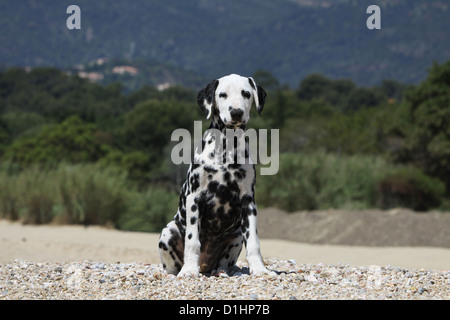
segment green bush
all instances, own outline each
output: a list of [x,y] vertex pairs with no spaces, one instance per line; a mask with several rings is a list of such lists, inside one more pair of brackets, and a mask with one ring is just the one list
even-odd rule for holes
[[0,173],[0,218],[5,219],[15,220],[19,219],[19,207],[15,181],[12,177],[8,175],[4,168],[1,168]]
[[130,190],[128,186],[126,173],[113,167],[101,168],[97,165],[79,165],[77,166],[59,166],[56,170],[52,172],[55,176],[59,197],[59,209],[56,214],[55,218],[67,223],[86,224],[98,224],[102,225],[111,224],[116,226],[121,214],[126,210]]
[[50,222],[84,224],[116,224],[121,212],[125,211],[128,192],[125,174],[113,168],[101,168],[95,165],[67,165],[61,164],[56,169],[46,170],[37,166],[33,166],[16,174],[10,174],[3,169],[0,173],[0,204],[1,216],[20,219],[25,223],[41,224]]
[[110,147],[103,142],[94,124],[84,123],[78,116],[71,116],[61,123],[54,125],[44,126],[36,135],[29,137],[18,138],[7,148],[5,158],[24,167],[35,164],[57,164],[65,161],[73,163],[88,162],[96,161],[104,156],[110,151]]
[[82,164],[76,165],[60,164],[57,168],[48,170],[35,166],[30,167],[20,172],[16,172],[3,164],[0,169],[0,218],[20,220],[24,223],[35,224],[41,224],[45,223],[99,225],[113,226],[124,230],[145,231],[160,231],[176,212],[178,200],[177,195],[162,188],[151,186],[141,192],[131,184],[127,177],[126,171],[111,167],[104,167],[94,164]]
[[343,209],[365,209],[377,207],[384,209],[396,207],[406,207],[415,210],[423,211],[435,208],[447,208],[449,203],[445,201],[445,184],[439,180],[426,175],[420,169],[391,164],[380,157],[358,155],[348,156],[339,156],[335,154],[317,153],[305,154],[288,153],[280,155],[279,172],[273,176],[259,176],[257,180],[256,195],[258,204],[266,207],[270,206],[284,209],[288,211],[304,210]]
[[378,203],[381,208],[386,209],[397,207],[407,207],[419,211],[425,211],[434,208],[439,207],[445,193],[445,187],[444,183],[437,179],[428,176],[419,169],[411,167],[403,167],[388,174],[378,182]]
[[271,206],[281,208],[288,211],[303,210],[311,210],[335,208],[358,209],[376,207],[376,191],[377,181],[392,167],[381,158],[377,157],[357,155],[353,156],[341,156],[333,154],[320,153],[306,154],[287,153],[280,155],[280,164],[278,174],[271,176],[259,176],[257,180],[256,194],[257,202],[264,206]]
[[176,212],[178,203],[178,195],[173,192],[169,192],[163,188],[151,187],[143,193],[135,193],[132,197],[128,209],[121,217],[118,225],[119,229],[135,231],[160,232],[170,220],[172,220]]
[[421,169],[425,173],[430,176],[440,179],[446,184],[447,191],[450,192],[450,102],[450,60],[440,65],[434,63],[426,80],[416,87],[410,87],[406,93],[406,111],[403,115],[403,120],[398,128],[400,135],[404,140],[400,148],[394,155],[394,159],[401,163],[410,164]]

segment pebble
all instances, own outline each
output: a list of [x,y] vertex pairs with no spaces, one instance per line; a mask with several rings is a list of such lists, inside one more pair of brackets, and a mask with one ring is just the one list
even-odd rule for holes
[[250,274],[246,263],[238,262],[237,267],[227,273],[220,273],[215,276],[202,275],[197,278],[180,278],[165,273],[161,265],[137,263],[115,263],[87,261],[64,263],[39,263],[17,260],[9,264],[0,264],[0,300],[41,299],[67,300],[71,299],[92,300],[126,300],[196,299],[281,300],[329,299],[410,300],[450,300],[450,270],[403,269],[391,266],[354,266],[350,265],[302,264],[293,260],[282,260],[266,258],[264,262],[269,270],[273,271],[277,274],[257,275]]

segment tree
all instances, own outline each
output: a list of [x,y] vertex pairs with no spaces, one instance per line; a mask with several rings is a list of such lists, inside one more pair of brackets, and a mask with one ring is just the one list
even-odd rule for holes
[[[309,101],[318,100],[329,105],[335,109],[348,113],[364,108],[376,106],[386,100],[387,96],[383,90],[383,88],[373,87],[374,88],[357,87],[353,81],[348,79],[340,79],[332,80],[320,74],[311,74],[304,79],[300,84],[297,94],[299,99]],[[397,89],[395,88],[385,88],[390,92]],[[393,87],[393,84],[389,83],[385,86],[392,85]]]
[[348,101],[344,111],[348,112],[351,111],[355,111],[362,108],[368,107],[372,107],[377,105],[382,102],[382,98],[377,95],[376,91],[368,88],[357,88],[352,90],[348,98]]
[[10,138],[9,129],[8,131],[7,126],[4,121],[0,117],[0,160],[1,162],[1,157],[3,153],[3,151],[5,147],[9,142]]
[[450,190],[450,60],[441,65],[434,63],[426,80],[416,87],[412,88],[407,91],[405,99],[407,104],[407,115],[409,118],[409,125],[404,128],[402,133],[406,139],[403,147],[399,154],[397,154],[397,159],[405,162],[409,162],[421,168],[425,173],[443,180],[447,188],[447,194]]
[[391,79],[387,79],[382,81],[381,85],[379,87],[382,92],[389,98],[399,101],[402,100],[404,94],[405,86],[405,85],[397,81]]
[[10,134],[12,139],[15,139],[21,135],[27,132],[33,132],[39,128],[47,122],[45,118],[41,115],[34,112],[14,111],[3,113],[0,119],[4,124]]
[[269,71],[261,70],[257,70],[252,76],[258,85],[262,86],[266,91],[270,91],[279,89],[280,85],[278,80]]
[[61,123],[57,125],[44,127],[36,136],[30,137],[18,138],[7,148],[5,157],[10,160],[18,163],[22,166],[26,166],[34,163],[49,164],[54,164],[58,162],[65,161],[73,163],[90,162],[95,162],[105,155],[110,151],[110,147],[102,141],[102,138],[94,124],[86,124],[78,116],[71,116]]
[[327,91],[331,88],[332,80],[320,74],[311,74],[302,80],[300,84],[299,88],[297,92],[298,98],[302,100],[311,100],[316,98],[320,98],[325,96]]
[[123,136],[125,140],[124,144],[134,149],[143,151],[148,154],[152,154],[156,157],[162,154],[163,149],[170,141],[171,134],[175,129],[180,128],[190,129],[193,128],[193,122],[196,118],[195,116],[199,109],[196,105],[169,100],[162,101],[154,100],[149,100],[138,105],[124,116],[124,121]]

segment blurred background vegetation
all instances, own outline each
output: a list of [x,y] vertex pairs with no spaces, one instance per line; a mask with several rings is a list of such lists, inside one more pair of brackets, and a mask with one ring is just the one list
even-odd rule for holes
[[[186,166],[174,166],[170,159],[172,131],[180,127],[193,131],[193,121],[204,119],[195,101],[196,90],[174,85],[164,90],[149,86],[127,92],[118,81],[105,85],[94,83],[59,69],[38,67],[33,69],[8,68],[0,72],[0,217],[30,223],[63,223],[107,225],[124,230],[159,231],[175,214],[178,202],[178,194],[186,173]],[[430,66],[427,78],[418,85],[405,85],[394,80],[384,80],[378,86],[366,87],[359,86],[349,79],[332,79],[320,74],[311,74],[302,79],[296,88],[284,87],[269,71],[259,70],[252,75],[268,92],[268,99],[261,118],[253,111],[250,128],[280,129],[280,166],[277,175],[257,177],[256,200],[260,207],[274,206],[288,211],[337,208],[354,209],[405,207],[420,211],[433,209],[450,210],[450,61]]]

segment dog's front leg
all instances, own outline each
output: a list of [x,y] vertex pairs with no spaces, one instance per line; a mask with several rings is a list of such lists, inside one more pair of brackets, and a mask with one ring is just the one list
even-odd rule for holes
[[250,273],[253,274],[272,274],[273,272],[269,271],[264,265],[262,257],[260,251],[260,244],[257,232],[257,210],[256,205],[252,202],[242,211],[247,214],[248,222],[248,226],[243,235],[246,246],[246,258],[249,265]]
[[199,276],[199,263],[200,251],[199,228],[200,227],[199,210],[198,206],[194,199],[195,199],[195,194],[191,194],[186,197],[186,230],[185,239],[184,260],[184,264],[182,268],[178,274],[178,277],[191,276]]

